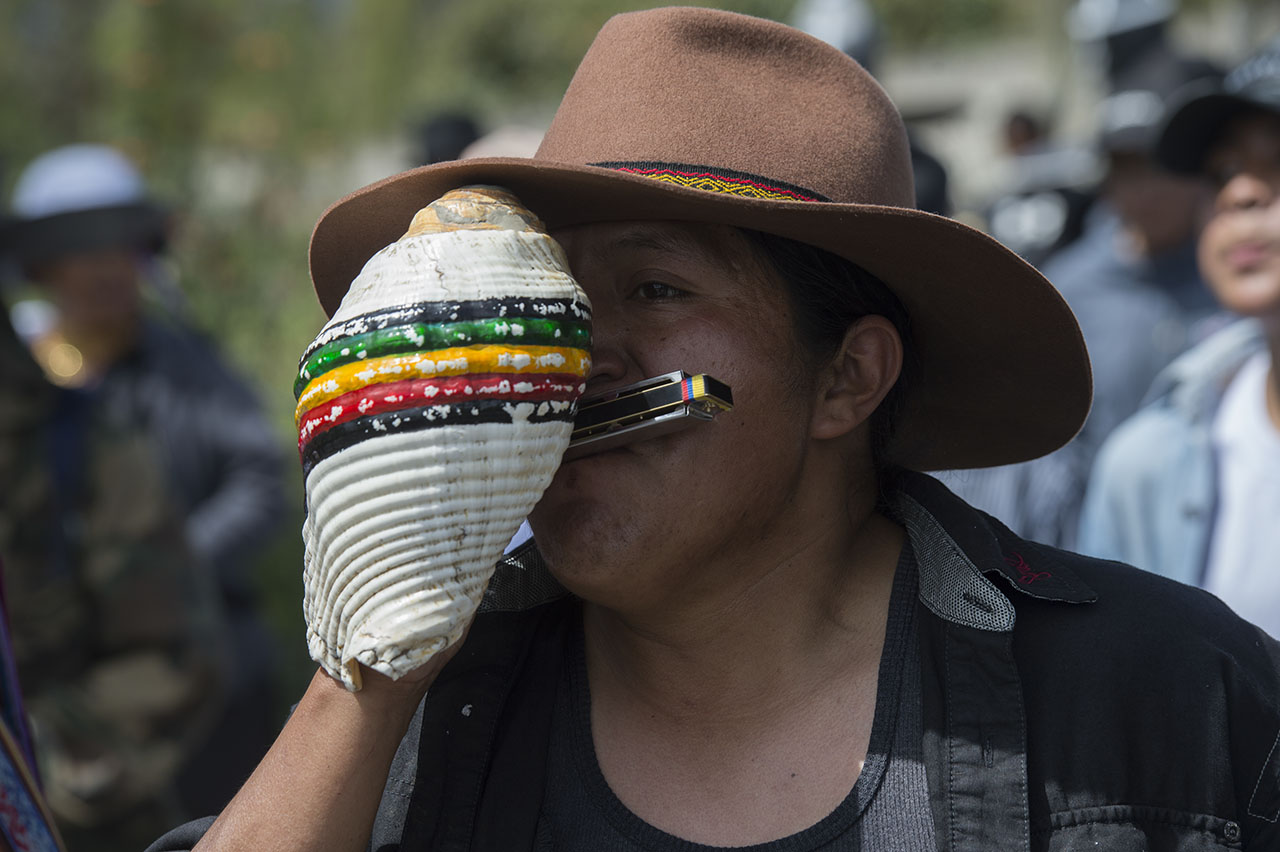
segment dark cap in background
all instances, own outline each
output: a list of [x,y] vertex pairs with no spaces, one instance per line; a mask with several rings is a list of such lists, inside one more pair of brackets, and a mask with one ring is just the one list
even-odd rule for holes
[[1149,56],[1117,78],[1115,89],[1100,105],[1098,146],[1104,153],[1153,155],[1162,125],[1178,93],[1190,85],[1201,84],[1217,87],[1222,78],[1221,69],[1206,60],[1184,57],[1162,51]]
[[1201,170],[1205,156],[1228,122],[1242,114],[1259,111],[1280,114],[1280,37],[1279,35],[1226,76],[1220,84],[1196,83],[1180,92],[1158,139],[1157,156],[1165,167],[1180,173],[1195,173]]

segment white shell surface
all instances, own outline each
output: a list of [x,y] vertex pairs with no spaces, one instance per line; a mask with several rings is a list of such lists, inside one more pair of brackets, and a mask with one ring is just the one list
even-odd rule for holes
[[347,321],[374,311],[432,301],[446,302],[509,296],[532,298],[564,298],[576,291],[580,301],[588,301],[568,271],[568,263],[558,243],[542,232],[499,230],[462,230],[404,238],[382,249],[368,261],[336,312],[317,337],[317,342],[325,342]]
[[[304,524],[304,612],[310,656],[353,691],[360,688],[359,664],[398,679],[459,639],[473,615],[504,548],[549,483],[568,444],[572,424],[569,420],[531,421],[531,414],[567,410],[573,399],[537,403],[513,401],[507,409],[511,422],[444,424],[414,431],[374,434],[317,462],[306,476],[307,519]],[[316,340],[325,342],[361,330],[349,321],[381,310],[426,303],[511,298],[588,300],[570,275],[561,247],[540,230],[465,229],[406,237],[376,254],[353,283],[343,303]],[[581,394],[589,361],[584,360],[577,392]],[[586,320],[586,313],[564,319]]]
[[356,445],[318,463],[307,478],[309,512],[305,525],[304,607],[309,651],[316,661],[351,688],[356,686],[348,664],[352,659],[391,677],[403,676],[458,639],[478,605],[498,557],[553,476],[568,441],[569,424],[516,422],[509,424],[472,424],[382,436]]

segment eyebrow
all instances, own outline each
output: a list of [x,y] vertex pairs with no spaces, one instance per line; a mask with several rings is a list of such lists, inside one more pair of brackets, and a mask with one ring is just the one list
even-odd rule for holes
[[658,253],[687,258],[703,263],[730,267],[740,272],[759,267],[759,263],[745,240],[733,240],[730,235],[718,233],[696,222],[676,222],[671,225],[637,222],[629,225],[606,243],[596,246],[590,250],[593,257],[607,263],[615,261],[619,256],[633,251]]
[[638,225],[618,236],[608,246],[608,250],[647,250],[680,254],[706,254],[712,252],[712,247],[683,229]]

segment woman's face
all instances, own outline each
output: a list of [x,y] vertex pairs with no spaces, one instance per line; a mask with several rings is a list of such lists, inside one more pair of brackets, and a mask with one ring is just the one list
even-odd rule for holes
[[706,424],[567,462],[559,470],[530,519],[540,548],[560,581],[587,600],[621,606],[659,600],[676,584],[715,582],[697,570],[711,560],[750,550],[789,522],[788,497],[799,482],[808,439],[810,378],[793,330],[792,314],[781,281],[759,261],[741,234],[727,227],[657,222],[582,225],[557,232],[574,273],[591,300],[593,313],[593,367],[587,393],[599,393],[674,370],[708,374],[731,386],[735,407]]
[[1206,168],[1218,188],[1213,215],[1202,233],[1199,243],[1199,260],[1203,274],[1223,306],[1241,315],[1280,319],[1280,115],[1255,114],[1239,118],[1229,126],[1206,159]]

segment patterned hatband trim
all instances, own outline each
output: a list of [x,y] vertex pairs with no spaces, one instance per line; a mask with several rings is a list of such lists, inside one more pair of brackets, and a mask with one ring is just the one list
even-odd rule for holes
[[639,175],[652,179],[706,191],[749,198],[829,202],[829,198],[806,188],[744,172],[708,166],[671,163],[614,161],[591,163],[590,165]]

